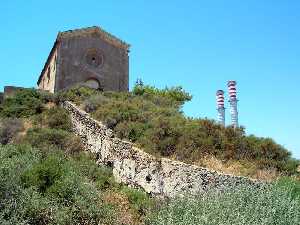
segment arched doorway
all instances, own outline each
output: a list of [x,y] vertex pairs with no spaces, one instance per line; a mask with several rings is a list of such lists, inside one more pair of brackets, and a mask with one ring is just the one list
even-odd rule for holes
[[100,83],[97,79],[93,78],[91,78],[89,79],[84,82],[84,86],[86,86],[90,88],[96,89],[100,89],[101,88]]

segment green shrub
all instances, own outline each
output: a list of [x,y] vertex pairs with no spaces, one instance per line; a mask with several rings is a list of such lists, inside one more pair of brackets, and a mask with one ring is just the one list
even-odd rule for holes
[[212,155],[223,161],[236,160],[255,162],[259,169],[275,169],[288,175],[296,173],[296,169],[299,164],[299,160],[293,160],[289,151],[269,138],[259,138],[252,135],[246,136],[244,127],[234,128],[230,126],[225,128],[216,123],[215,121],[206,119],[186,118],[179,109],[183,103],[191,99],[190,95],[180,88],[167,88],[160,90],[151,86],[136,85],[131,93],[119,93],[107,92],[99,93],[94,97],[88,98],[84,103],[84,108],[88,108],[96,119],[104,122],[107,126],[115,131],[118,137],[130,140],[136,143],[146,151],[155,155],[169,157],[190,163],[195,162],[199,162],[205,155]]
[[51,186],[49,188],[46,193],[57,198],[61,200],[61,202],[67,204],[74,203],[76,200],[76,196],[81,192],[83,187],[77,184],[80,184],[84,182],[84,181],[79,175],[72,171],[72,172],[69,171],[67,172]]
[[22,120],[15,118],[2,118],[4,119],[0,119],[0,144],[2,144],[4,145],[9,143],[16,137],[17,133],[21,131],[23,128],[23,124]]
[[[142,96],[146,96],[146,98],[154,98],[158,97],[162,99],[166,98],[172,100],[173,103],[177,104],[177,106],[179,106],[183,105],[186,101],[191,101],[192,97],[189,93],[185,92],[182,87],[176,87],[161,89],[156,88],[152,86],[146,85],[135,85],[132,92],[135,95]],[[159,100],[158,98],[155,100]]]
[[117,187],[117,185],[113,177],[112,170],[111,168],[100,166],[94,163],[91,163],[91,161],[95,161],[95,158],[91,158],[88,154],[84,153],[82,153],[76,156],[76,164],[73,166],[76,166],[77,170],[85,177],[94,182],[98,188],[102,190]]
[[30,144],[35,147],[48,150],[52,148],[56,149],[60,149],[67,153],[74,154],[83,151],[83,147],[81,143],[80,138],[69,132],[63,130],[46,128],[32,128],[27,131],[27,132],[26,136],[24,140],[25,142]]
[[85,88],[73,89],[61,94],[66,96],[70,100],[82,106],[86,111],[91,112],[94,118],[105,123],[110,128],[114,130],[118,137],[130,140],[135,143],[146,151],[154,155],[174,158],[188,163],[199,162],[207,155],[211,155],[224,162],[231,161],[250,161],[256,164],[257,169],[266,169],[277,170],[282,173],[288,175],[295,174],[297,166],[300,164],[299,160],[292,159],[289,151],[269,138],[259,138],[252,135],[247,136],[243,127],[235,128],[230,126],[225,128],[212,120],[193,118],[188,118],[183,115],[181,108],[184,103],[191,100],[191,95],[186,92],[180,87],[160,89],[138,83],[131,93],[111,92],[101,92]]
[[125,193],[132,207],[141,214],[144,215],[145,215],[150,212],[153,208],[155,203],[155,201],[148,196],[148,194],[143,191],[134,189],[131,189],[127,187],[123,187],[122,190],[123,193]]
[[181,198],[179,199],[173,200],[169,203],[164,205],[146,221],[148,225],[183,225],[187,224],[208,225],[214,225],[218,224],[227,225],[238,225],[242,224],[249,225],[253,224],[258,225],[274,224],[279,225],[289,225],[300,224],[300,204],[291,197],[290,190],[285,190],[285,191],[273,186],[262,190],[258,189],[244,188],[227,193],[211,193],[192,199]]
[[43,103],[47,103],[50,102],[54,103],[56,102],[56,98],[55,94],[51,93],[48,91],[40,90],[36,90],[39,94],[39,98],[41,99]]
[[68,131],[71,131],[72,125],[71,120],[68,113],[65,109],[58,107],[53,107],[49,109],[40,114],[35,116],[34,120],[35,124],[36,125],[40,127],[45,127],[55,129],[60,129]]
[[22,195],[22,200],[21,200],[23,204],[21,209],[21,212],[18,212],[20,217],[21,217],[19,223],[15,223],[18,224],[23,220],[27,222],[29,224],[37,224],[39,225],[52,224],[56,223],[53,217],[58,209],[57,206],[54,201],[51,201],[51,199],[45,198],[43,195],[32,188],[27,188],[29,189],[24,189]]
[[45,128],[32,128],[28,130],[25,138],[25,142],[27,142],[33,146],[38,148],[42,148],[51,147],[55,146],[61,149],[63,149],[65,143],[69,134],[68,132],[61,130]]
[[27,202],[25,196],[27,191],[22,188],[20,174],[25,170],[29,168],[34,164],[40,160],[41,156],[36,150],[27,145],[9,145],[1,146],[0,144],[0,224],[21,224],[26,222],[25,215],[27,210],[26,206]]
[[14,96],[7,98],[6,98],[1,106],[0,112],[0,116],[5,117],[29,117],[33,115],[41,113],[43,109],[43,101],[42,101],[40,93],[34,89],[20,89],[22,90],[18,90]]
[[282,161],[282,165],[281,168],[284,172],[285,170],[286,175],[300,175],[299,171],[298,170],[299,164],[300,166],[299,160],[293,158],[289,158],[284,161]]
[[276,183],[277,186],[285,191],[288,190],[292,197],[290,198],[299,200],[299,205],[300,203],[300,181],[295,179],[296,178],[286,177],[281,177]]
[[30,187],[32,186],[36,187],[39,192],[43,194],[44,193],[58,180],[60,180],[63,174],[63,170],[62,166],[63,162],[64,159],[56,153],[57,154],[52,154],[49,156],[44,160],[39,163],[36,164],[31,168],[23,173],[21,177],[22,182],[25,186],[26,187]]
[[[73,158],[67,157],[58,152],[53,152],[44,157],[39,150],[34,149],[27,145],[19,145],[17,146],[8,145],[4,146],[0,146],[0,224],[63,224],[67,225],[72,224],[116,224],[116,220],[115,209],[104,203],[96,183],[86,176],[84,171],[91,167],[96,167],[96,164],[91,159],[85,158],[85,165],[86,169],[81,169],[83,158]],[[98,173],[93,172],[94,176]]]
[[70,133],[69,134],[63,145],[62,151],[63,149],[64,151],[64,152],[70,155],[74,155],[79,154],[79,153],[84,151],[85,150],[84,145],[83,145],[81,140],[80,137],[73,135],[75,134]]
[[56,103],[57,103],[68,100],[73,102],[79,104],[85,99],[91,96],[96,94],[99,91],[86,87],[81,86],[77,86],[64,91],[62,91],[58,93],[55,95]]
[[141,145],[145,147],[148,152],[152,152],[159,153],[163,156],[172,156],[176,152],[176,148],[178,143],[179,137],[182,136],[182,129],[185,123],[181,115],[166,117],[162,115],[155,117],[151,122],[152,128],[145,131],[143,139],[141,141]]
[[86,99],[83,103],[83,107],[86,112],[91,112],[95,111],[98,107],[101,107],[101,105],[107,104],[109,100],[109,99],[102,94],[103,93],[100,93],[93,95]]

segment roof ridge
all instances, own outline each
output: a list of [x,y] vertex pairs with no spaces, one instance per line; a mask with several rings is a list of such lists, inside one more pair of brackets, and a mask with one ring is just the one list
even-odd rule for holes
[[89,34],[87,33],[97,32],[101,34],[102,36],[102,37],[111,42],[118,45],[120,47],[124,48],[128,50],[130,47],[130,45],[126,43],[126,42],[106,31],[102,28],[99,26],[92,26],[90,27],[81,28],[59,32],[57,36],[58,41],[60,39],[69,37],[74,35]]

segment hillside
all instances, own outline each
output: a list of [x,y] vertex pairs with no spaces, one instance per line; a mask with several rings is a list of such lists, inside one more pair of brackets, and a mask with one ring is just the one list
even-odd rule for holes
[[299,165],[299,161],[293,159],[290,152],[270,138],[263,138],[252,136],[246,136],[244,126],[236,129],[230,126],[226,127],[221,126],[212,120],[197,118],[191,118],[184,116],[181,110],[184,103],[191,100],[192,96],[179,87],[161,90],[150,86],[136,85],[131,93],[99,92],[85,88],[73,89],[61,94],[60,97],[74,101],[93,116],[97,120],[102,121],[109,127],[113,129],[118,137],[130,140],[147,152],[156,156],[168,157],[174,159],[237,175],[249,176],[253,178],[266,179],[274,179],[280,175],[289,175],[296,174],[297,165]]
[[113,129],[119,137],[131,140],[153,155],[173,158],[187,162],[204,164],[208,157],[221,161],[223,170],[225,164],[241,163],[246,172],[271,169],[283,174],[297,176],[296,169],[298,161],[292,159],[290,153],[272,140],[246,136],[243,129],[224,128],[209,120],[186,118],[181,111],[181,106],[192,97],[179,88],[160,90],[146,86],[136,86],[132,93],[104,93],[85,88],[78,88],[54,95],[30,89],[21,90],[13,97],[6,99],[0,108],[0,224],[152,224],[239,224],[243,221],[251,221],[247,224],[300,224],[300,184],[290,178],[282,179],[264,190],[254,189],[242,189],[224,194],[212,193],[192,199],[187,198],[162,201],[151,197],[142,191],[129,188],[114,181],[111,169],[96,165],[94,156],[84,151],[80,139],[72,133],[70,118],[66,111],[58,107],[58,103],[65,99],[71,100]]
[[106,224],[141,224],[147,212],[155,206],[155,201],[147,196],[144,192],[128,188],[115,182],[110,168],[96,166],[94,155],[85,152],[79,138],[71,132],[71,122],[66,111],[58,107],[53,101],[53,96],[30,89],[17,92],[15,97],[6,100],[1,107],[0,132],[0,224]]

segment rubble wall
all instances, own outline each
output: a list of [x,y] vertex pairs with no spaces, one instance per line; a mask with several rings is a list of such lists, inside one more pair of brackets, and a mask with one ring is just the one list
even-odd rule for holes
[[100,122],[95,120],[87,113],[81,110],[72,103],[65,101],[62,105],[65,109],[69,111],[72,120],[74,132],[80,136],[88,151],[95,153],[99,164],[104,164],[112,167],[114,176],[117,182],[126,184],[133,187],[138,187],[143,189],[147,192],[151,194],[160,196],[171,197],[189,194],[194,195],[208,191],[213,189],[219,191],[223,191],[227,189],[231,189],[241,185],[259,186],[263,183],[248,178],[224,174],[204,168],[164,158],[157,158],[137,148],[130,142],[122,140],[114,136],[113,131]]

